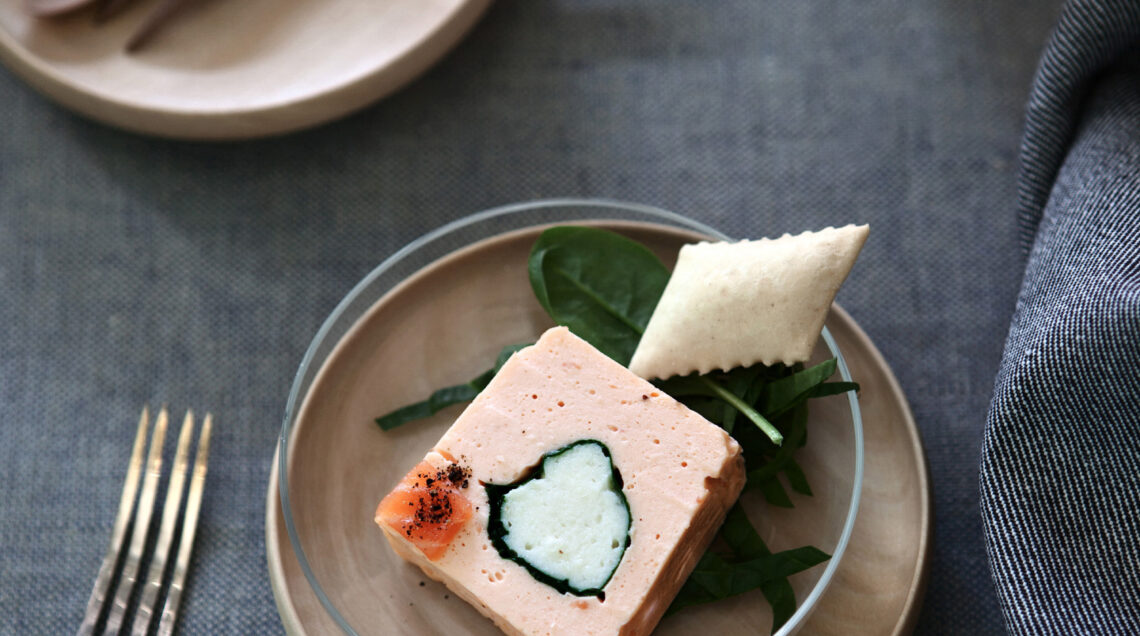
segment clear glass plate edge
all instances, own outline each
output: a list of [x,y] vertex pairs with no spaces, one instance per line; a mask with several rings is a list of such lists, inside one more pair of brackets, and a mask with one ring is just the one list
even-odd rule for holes
[[[835,549],[819,582],[801,603],[791,618],[772,636],[790,636],[814,609],[816,604],[829,586],[846,550],[852,534],[859,507],[864,471],[864,445],[861,414],[856,393],[850,390],[846,395],[851,409],[853,426],[855,433],[855,473],[852,486],[852,496],[844,526]],[[824,326],[821,335],[832,354],[836,357],[838,370],[843,381],[849,382],[853,381],[849,368],[843,355],[830,331]]]
[[[434,241],[465,227],[515,213],[565,207],[622,209],[669,221],[721,240],[732,239],[716,229],[688,217],[653,206],[608,199],[555,198],[510,204],[492,208],[457,219],[428,232],[396,251],[357,283],[327,317],[310,344],[299,366],[289,393],[278,443],[278,488],[283,518],[292,548],[300,567],[316,597],[329,615],[346,634],[358,635],[338,611],[317,580],[298,538],[289,498],[287,460],[293,419],[300,404],[300,398],[317,370],[312,368],[313,360],[345,313],[376,280],[403,259]],[[836,547],[820,580],[787,623],[772,636],[789,636],[792,629],[811,611],[829,585],[850,539],[858,509],[863,476],[864,455],[861,416],[856,395],[848,392],[855,434],[855,474],[852,497],[844,527]],[[846,362],[829,330],[824,326],[822,336],[831,353],[836,356],[840,374],[844,381],[853,381]]]

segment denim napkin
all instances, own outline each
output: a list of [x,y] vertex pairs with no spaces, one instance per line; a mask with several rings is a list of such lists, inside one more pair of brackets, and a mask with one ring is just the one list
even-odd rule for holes
[[1029,100],[1019,176],[1020,224],[1028,262],[997,379],[984,439],[981,463],[981,508],[991,568],[1007,626],[1014,633],[1140,634],[1140,3],[1124,0],[1076,0],[1066,6],[1042,57]]

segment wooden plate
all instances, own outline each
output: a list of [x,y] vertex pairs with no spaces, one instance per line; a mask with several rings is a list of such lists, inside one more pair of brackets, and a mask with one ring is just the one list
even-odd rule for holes
[[23,0],[0,0],[0,59],[32,85],[65,106],[96,120],[137,132],[187,139],[232,139],[265,136],[298,129],[339,117],[393,92],[434,63],[463,37],[490,4],[490,0],[208,0],[189,4],[142,51],[126,54],[124,45],[155,4],[155,0],[141,0],[129,12],[97,27],[89,10],[49,20],[32,18],[23,10]]
[[[337,344],[311,385],[290,437],[288,465],[294,527],[322,589],[356,630],[388,634],[464,633],[497,634],[498,630],[442,587],[395,557],[370,522],[375,503],[444,431],[459,410],[455,406],[430,421],[384,433],[369,424],[371,418],[435,388],[469,379],[488,364],[502,344],[531,340],[550,323],[530,293],[525,270],[526,255],[538,232],[526,230],[488,240],[451,256],[407,280],[366,313]],[[800,631],[809,634],[880,634],[904,633],[912,627],[922,596],[931,517],[926,465],[917,431],[893,376],[872,344],[844,310],[835,307],[827,323],[862,391],[859,397],[864,424],[865,462],[861,504],[850,542],[828,587]],[[795,510],[761,510],[757,526],[774,551],[809,543],[834,553],[851,497],[853,465],[851,412],[842,395],[813,405],[811,441],[798,458],[818,494],[798,500]],[[283,622],[290,633],[327,633],[338,629],[306,578],[291,545],[279,497],[279,473],[275,462],[268,491],[266,524],[270,577]],[[681,613],[662,623],[657,633],[683,634],[711,627],[724,634],[763,634],[770,623],[770,611],[757,592]],[[683,232],[622,228],[666,257],[685,239]],[[822,566],[791,578],[801,601],[821,577]]]

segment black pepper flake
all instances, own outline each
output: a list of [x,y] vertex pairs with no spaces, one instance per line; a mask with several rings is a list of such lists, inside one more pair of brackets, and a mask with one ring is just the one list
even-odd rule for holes
[[466,488],[468,484],[468,480],[470,476],[470,469],[453,463],[447,468],[447,479],[456,485]]
[[417,477],[421,482],[415,484],[416,488],[422,486],[429,488],[426,498],[422,496],[417,498],[417,502],[408,502],[409,506],[415,508],[411,518],[405,525],[405,534],[411,537],[415,531],[425,527],[443,525],[450,520],[453,510],[451,499],[451,489],[447,487],[449,482],[452,488],[468,488],[471,469],[454,462],[432,474],[418,473]]

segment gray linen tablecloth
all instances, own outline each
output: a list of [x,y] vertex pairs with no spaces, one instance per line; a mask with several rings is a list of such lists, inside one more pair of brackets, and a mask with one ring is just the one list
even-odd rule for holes
[[936,510],[930,576],[919,633],[998,633],[1004,624],[987,563],[979,511],[978,468],[983,426],[1025,262],[1017,247],[1016,162],[1025,102],[1039,55],[1058,13],[1060,3],[1005,0],[819,2],[506,0],[495,5],[466,41],[436,67],[398,94],[347,119],[283,138],[233,144],[180,143],[136,136],[84,120],[47,101],[7,71],[0,71],[0,552],[0,633],[67,634],[76,628],[109,534],[133,422],[142,403],[211,409],[217,420],[209,484],[181,627],[190,634],[260,634],[281,632],[265,569],[264,514],[267,479],[287,392],[302,354],[325,316],[358,279],[405,242],[439,225],[487,206],[551,196],[598,196],[653,204],[700,219],[731,235],[755,237],[855,221],[871,223],[872,235],[839,300],[880,347],[908,396],[926,445]]

